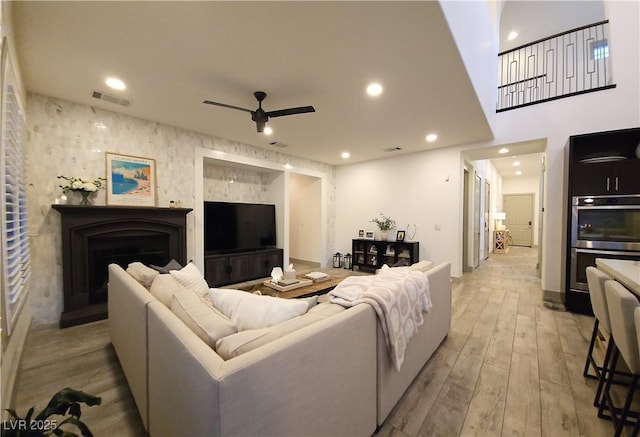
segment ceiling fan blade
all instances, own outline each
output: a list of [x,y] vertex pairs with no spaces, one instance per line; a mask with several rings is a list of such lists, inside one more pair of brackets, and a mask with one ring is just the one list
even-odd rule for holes
[[266,115],[271,118],[272,117],[278,117],[290,115],[306,113],[315,112],[315,108],[312,106],[305,106],[303,107],[298,107],[278,110],[266,112]]
[[202,102],[205,104],[208,104],[227,108],[239,110],[251,113],[254,111],[252,110],[251,110],[235,106],[217,102],[206,100]]

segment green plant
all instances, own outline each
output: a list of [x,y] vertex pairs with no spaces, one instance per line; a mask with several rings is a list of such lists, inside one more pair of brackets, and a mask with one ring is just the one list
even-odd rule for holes
[[371,223],[375,223],[379,228],[382,231],[388,231],[396,227],[396,223],[395,220],[381,213],[380,212],[380,216],[381,217],[370,220]]
[[[18,415],[15,410],[7,409],[10,419],[2,422],[1,437],[36,437],[53,435],[67,437],[77,437],[78,434],[61,429],[62,425],[68,424],[76,427],[84,437],[89,437],[93,436],[86,424],[80,421],[81,411],[81,403],[91,406],[101,404],[101,398],[68,388],[64,388],[55,394],[44,409],[34,417],[35,407],[31,407],[23,418]],[[64,416],[59,418],[54,416]],[[66,414],[70,416],[65,418]]]

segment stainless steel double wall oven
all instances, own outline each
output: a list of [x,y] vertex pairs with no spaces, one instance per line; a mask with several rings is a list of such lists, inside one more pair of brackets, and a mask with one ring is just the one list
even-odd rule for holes
[[607,196],[574,196],[572,200],[571,233],[571,269],[570,286],[572,291],[579,291],[588,292],[586,276],[586,267],[595,265],[595,258],[604,258],[640,260],[640,195],[611,195]]

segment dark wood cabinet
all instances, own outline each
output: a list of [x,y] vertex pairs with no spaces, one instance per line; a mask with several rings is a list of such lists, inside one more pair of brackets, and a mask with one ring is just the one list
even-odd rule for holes
[[636,194],[640,193],[640,158],[637,154],[640,146],[640,128],[612,131],[574,136],[570,137],[569,196],[584,195],[617,195]]
[[604,250],[596,246],[586,249],[582,247],[574,247],[571,234],[577,231],[580,222],[577,218],[578,210],[573,204],[575,196],[602,197],[601,201],[617,203],[616,197],[640,194],[640,128],[625,129],[571,136],[569,140],[567,205],[566,236],[566,259],[565,306],[570,311],[588,314],[592,314],[589,292],[587,291],[585,269],[591,265],[595,265],[595,259],[599,255],[606,258],[617,257],[624,259],[638,255],[638,252],[633,252],[608,249]]
[[410,265],[419,261],[419,242],[409,242],[376,240],[354,239],[352,242],[352,269],[375,270],[380,268],[385,264],[392,266],[397,264]]
[[205,256],[205,278],[210,287],[217,287],[270,276],[272,268],[278,266],[282,267],[283,261],[283,250],[278,248],[246,252],[209,255]]

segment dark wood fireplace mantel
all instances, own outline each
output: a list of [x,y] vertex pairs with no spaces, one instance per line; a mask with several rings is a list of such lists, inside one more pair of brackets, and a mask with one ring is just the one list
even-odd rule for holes
[[186,264],[186,215],[192,210],[188,208],[165,208],[117,206],[52,205],[61,215],[64,308],[60,322],[61,328],[107,318],[107,266],[111,263],[118,263],[124,268],[133,261],[163,265],[174,259],[182,264]]

